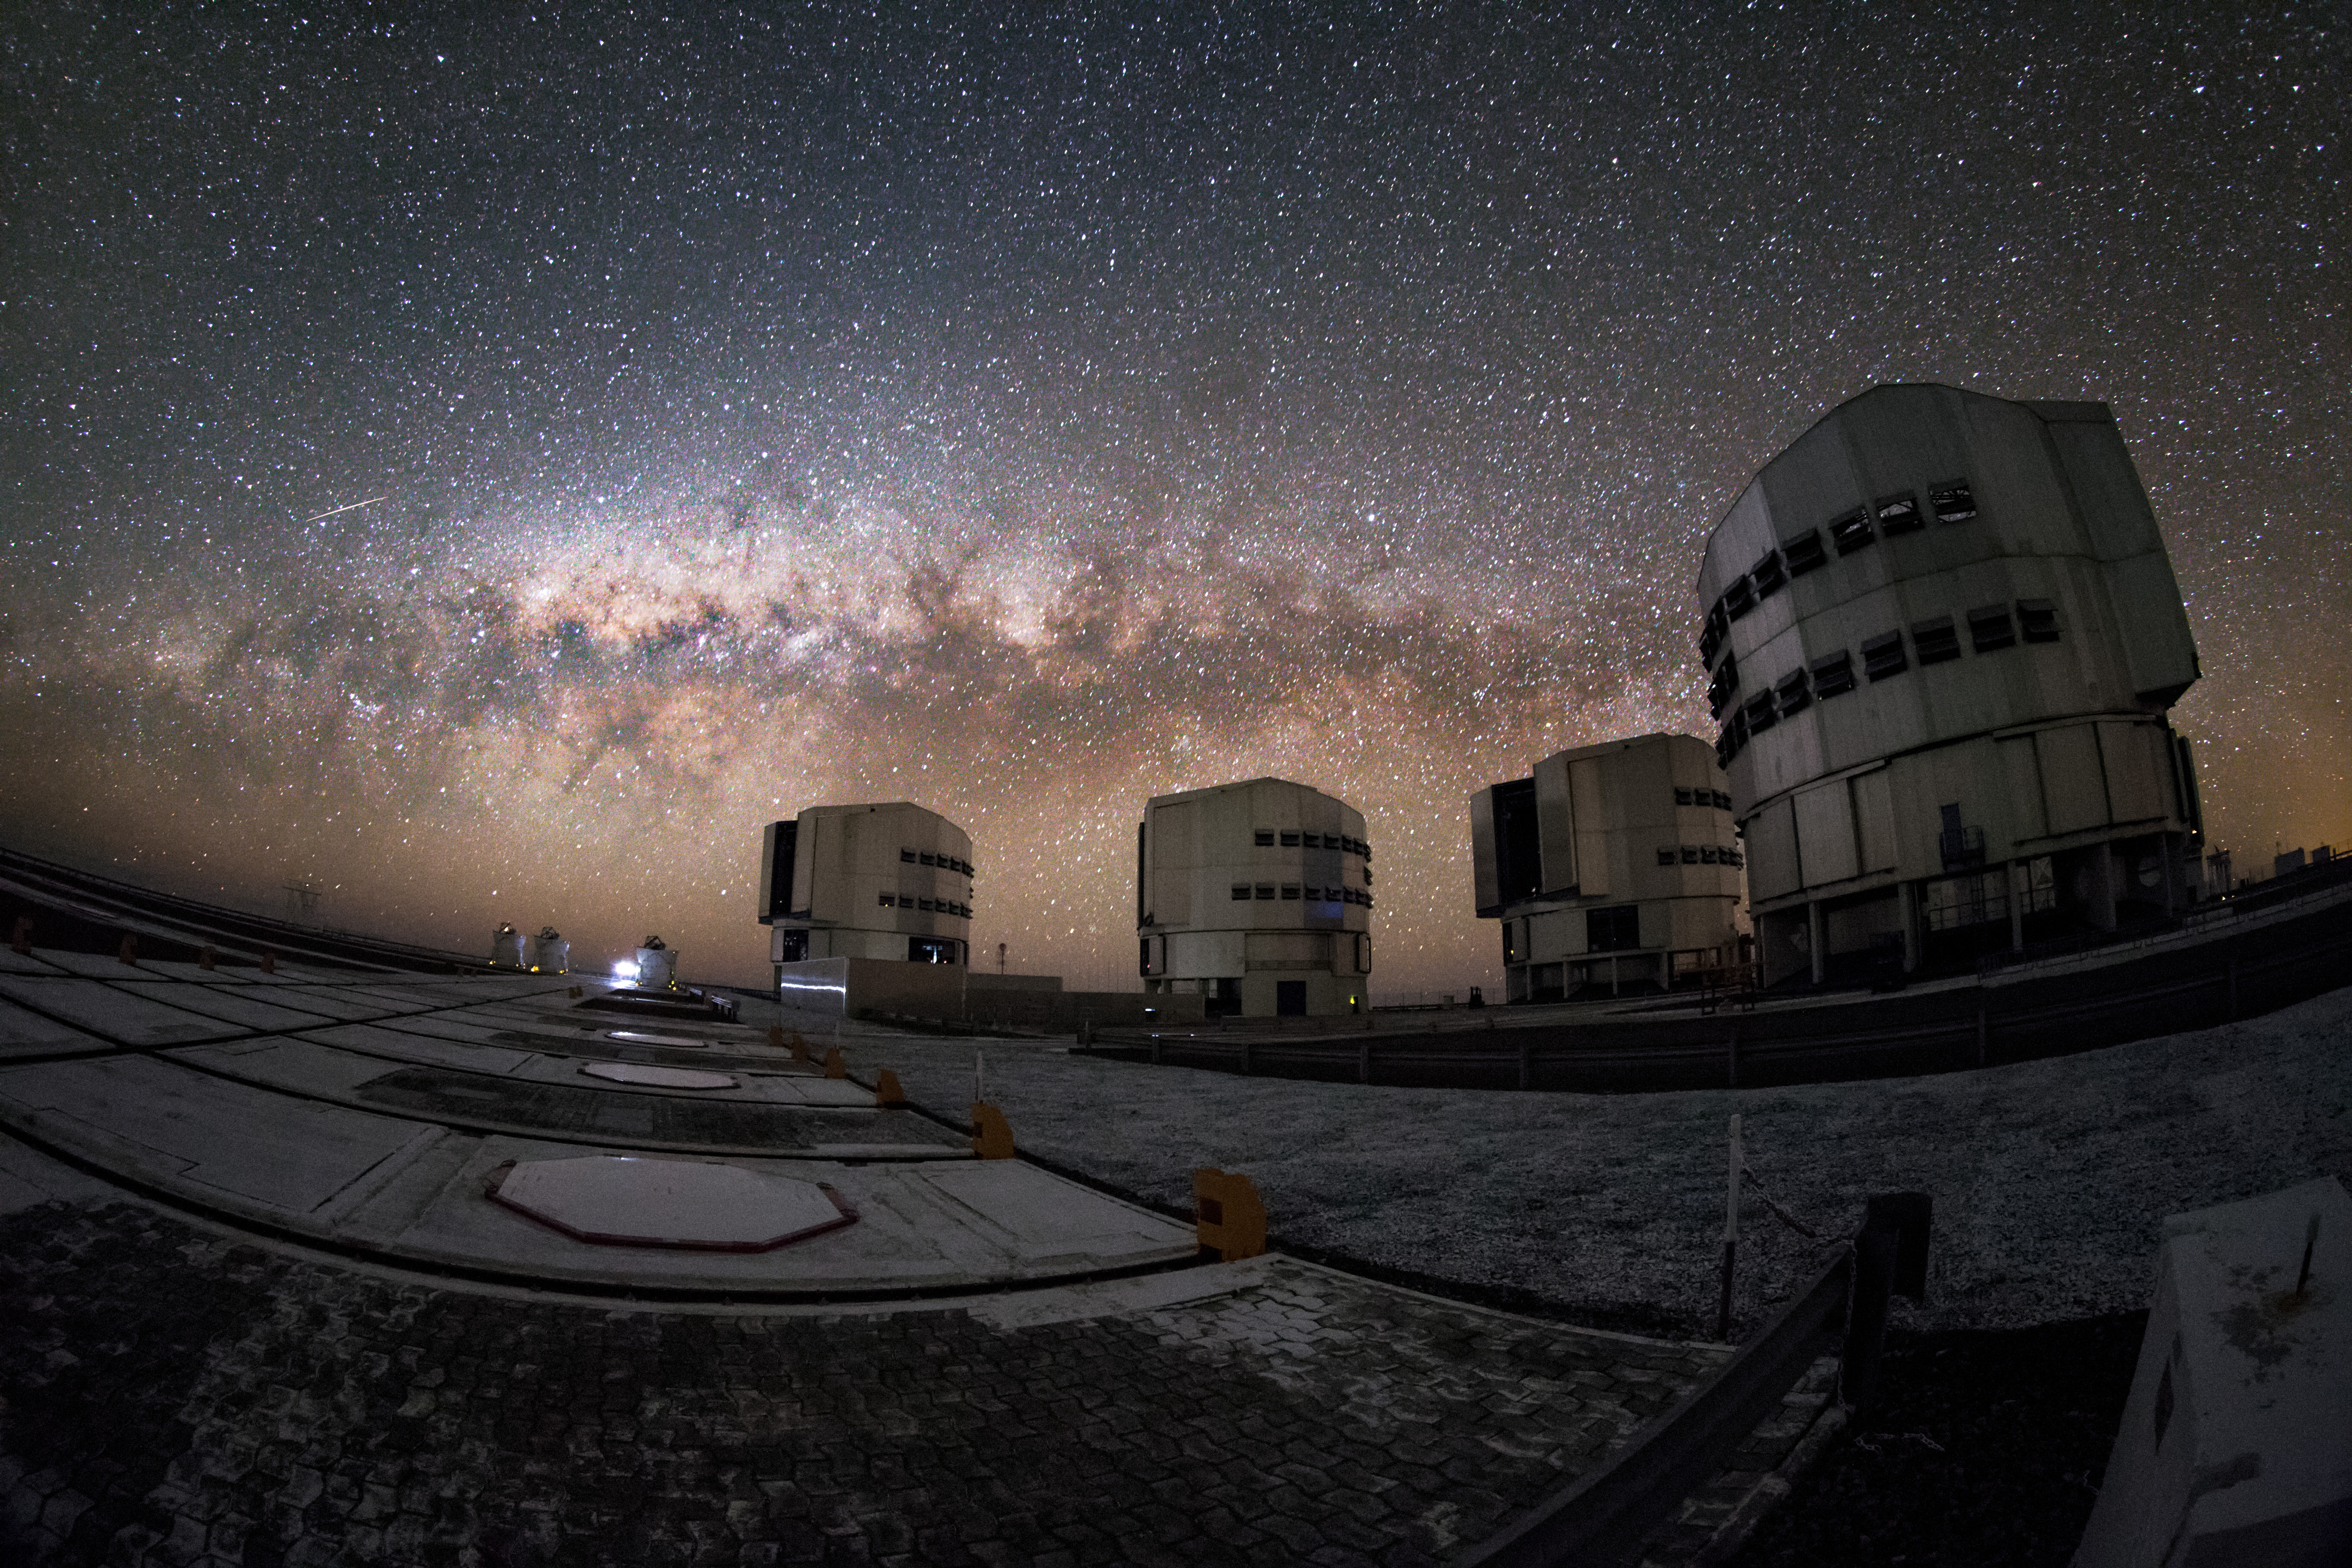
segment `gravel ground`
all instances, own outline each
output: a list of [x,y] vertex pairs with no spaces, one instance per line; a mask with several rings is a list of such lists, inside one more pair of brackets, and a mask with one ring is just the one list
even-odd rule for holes
[[[1929,1300],[1923,1310],[1901,1307],[1895,1326],[1916,1331],[2011,1329],[2144,1309],[2162,1216],[2331,1174],[2352,1179],[2352,988],[2254,1020],[2068,1058],[1970,1073],[1796,1088],[1613,1096],[1328,1085],[1108,1061],[1022,1042],[984,1041],[987,1087],[1025,1151],[1159,1204],[1190,1205],[1190,1171],[1204,1163],[1246,1172],[1266,1199],[1276,1243],[1473,1289],[1500,1301],[1559,1313],[1591,1325],[1695,1336],[1713,1331],[1728,1115],[1743,1116],[1748,1168],[1787,1211],[1827,1238],[1850,1235],[1871,1192],[1925,1189],[1936,1202]],[[854,1069],[892,1067],[919,1104],[959,1117],[970,1100],[974,1042],[853,1031],[845,1039]],[[1811,1272],[1820,1248],[1747,1203],[1735,1335],[1753,1326]]]

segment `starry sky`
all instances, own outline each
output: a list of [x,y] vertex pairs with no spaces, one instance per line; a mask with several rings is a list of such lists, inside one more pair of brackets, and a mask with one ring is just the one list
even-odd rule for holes
[[1657,729],[1707,733],[1695,642],[1699,544],[1751,473],[1832,405],[1885,380],[2112,404],[2171,546],[2207,672],[2175,714],[2198,742],[2213,839],[2265,867],[2275,846],[2352,841],[2352,585],[2345,10],[2339,6],[1588,5],[1570,21],[1504,5],[860,6],[446,7],[10,5],[0,51],[0,837],[14,847],[267,909],[306,883],[329,923],[477,950],[498,921],[561,927],[591,965],[656,931],[685,951],[688,979],[758,981],[766,946],[752,909],[761,826],[815,803],[907,797],[950,816],[974,838],[976,956],[1131,988],[1133,825],[1148,795],[1271,773],[1321,786],[1366,813],[1377,871],[1376,994],[1497,980],[1496,938],[1470,911],[1465,796],[1561,747]]

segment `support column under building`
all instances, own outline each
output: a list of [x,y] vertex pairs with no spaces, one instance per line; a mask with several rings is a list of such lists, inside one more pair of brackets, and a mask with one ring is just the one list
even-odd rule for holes
[[1818,988],[1826,981],[1825,952],[1826,944],[1822,904],[1815,900],[1807,903],[1809,950],[1811,982]]
[[2012,952],[2021,953],[2024,950],[2023,920],[2026,886],[2030,877],[2024,861],[2011,860],[2008,865],[2007,872],[2009,900],[2010,945]]
[[2102,931],[2113,931],[2117,927],[2117,875],[2115,847],[2111,844],[2102,843],[2092,847],[2089,853],[2089,916],[2094,926]]
[[1898,888],[1898,903],[1904,946],[1903,968],[1906,973],[1916,972],[1921,963],[1921,945],[1918,928],[1918,893],[1915,883],[1904,882]]

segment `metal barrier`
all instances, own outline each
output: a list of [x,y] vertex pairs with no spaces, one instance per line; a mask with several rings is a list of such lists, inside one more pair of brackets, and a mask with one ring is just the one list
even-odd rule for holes
[[1169,1066],[1318,1080],[1416,1087],[1616,1092],[1760,1087],[1946,1072],[2068,1055],[2234,1021],[2336,989],[2352,976],[2352,900],[2342,900],[2253,931],[2228,931],[2189,951],[2146,953],[2088,971],[2019,976],[2008,982],[1760,1010],[1736,1017],[1612,1014],[1570,1020],[1510,1022],[1440,1033],[1327,1033],[1321,1037],[1162,1032],[1147,1040],[1106,1038],[1090,1054]]
[[1690,1493],[1718,1473],[1739,1443],[1775,1406],[1841,1331],[1841,1399],[1849,1405],[1864,1405],[1874,1391],[1891,1292],[1923,1298],[1932,1209],[1927,1194],[1908,1193],[1874,1196],[1859,1234],[1805,1289],[1685,1399],[1642,1427],[1608,1460],[1461,1557],[1455,1568],[1606,1568],[1628,1559]]

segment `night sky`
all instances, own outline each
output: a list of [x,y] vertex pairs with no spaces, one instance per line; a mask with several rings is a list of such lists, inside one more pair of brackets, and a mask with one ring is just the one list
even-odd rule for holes
[[485,14],[412,23],[410,8],[15,5],[0,20],[0,837],[16,847],[274,909],[288,881],[321,887],[327,921],[484,952],[495,922],[560,926],[591,963],[655,931],[685,950],[688,979],[757,979],[766,950],[752,908],[761,825],[814,803],[907,797],[949,815],[975,840],[975,956],[1131,987],[1133,826],[1149,794],[1275,773],[1358,805],[1375,849],[1377,993],[1496,979],[1494,927],[1470,915],[1465,796],[1568,744],[1705,724],[1694,586],[1702,538],[1756,468],[1833,404],[1885,380],[2112,404],[2169,541],[2207,671],[2175,717],[2199,742],[2211,837],[2265,868],[2275,846],[2352,841],[2352,510],[2344,7],[1626,6],[1565,23],[1504,7],[1092,7],[1050,21],[947,5]]

